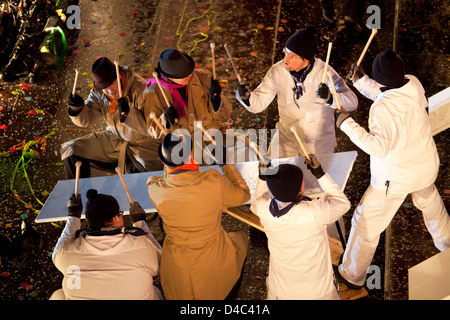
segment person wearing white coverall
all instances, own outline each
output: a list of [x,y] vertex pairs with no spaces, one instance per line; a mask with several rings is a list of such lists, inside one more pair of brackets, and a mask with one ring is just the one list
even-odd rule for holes
[[[249,112],[258,113],[266,109],[276,96],[278,105],[279,120],[276,125],[277,133],[272,137],[268,153],[271,158],[285,158],[305,156],[299,147],[299,143],[290,128],[294,126],[308,153],[315,154],[328,154],[333,153],[337,144],[334,125],[334,114],[337,107],[337,103],[330,91],[331,86],[330,79],[326,76],[326,83],[322,83],[325,64],[321,59],[314,57],[317,51],[318,41],[315,27],[309,24],[304,29],[300,29],[289,38],[285,45],[285,58],[272,66],[267,73],[258,87],[251,92],[246,81],[238,82],[237,99]],[[328,65],[327,70],[331,72],[340,105],[349,112],[353,111],[357,108],[358,102],[357,96],[345,83],[332,67]],[[340,239],[333,223],[328,229],[330,237]],[[345,236],[343,219],[338,221]]]
[[391,50],[387,50],[376,57],[372,65],[373,81],[359,68],[353,65],[349,75],[355,73],[354,86],[365,96],[374,101],[370,109],[368,122],[369,131],[359,125],[345,112],[339,113],[336,124],[342,131],[346,133],[354,144],[370,155],[371,182],[355,210],[352,220],[352,226],[343,259],[338,268],[337,279],[353,289],[363,287],[366,277],[366,271],[371,262],[378,244],[380,233],[384,231],[407,196],[411,194],[414,205],[422,211],[425,224],[433,239],[435,246],[442,251],[450,247],[450,219],[443,201],[434,184],[439,168],[439,159],[435,143],[431,133],[429,118],[426,109],[428,105],[424,89],[418,79],[412,75],[405,75],[403,59]]
[[339,296],[333,271],[327,232],[327,225],[342,217],[350,208],[350,203],[344,193],[328,174],[323,171],[321,165],[314,155],[310,155],[311,161],[306,158],[307,167],[317,179],[325,194],[323,198],[313,200],[303,197],[305,187],[302,169],[292,164],[280,164],[276,174],[260,175],[260,181],[255,192],[256,196],[251,205],[252,211],[259,217],[267,235],[270,255],[269,272],[267,279],[267,299],[293,300],[298,299],[306,300],[317,299],[338,300]]
[[159,274],[162,248],[152,234],[145,220],[145,212],[138,202],[130,202],[130,217],[134,227],[124,227],[124,221],[117,200],[110,195],[100,194],[94,189],[89,189],[86,194],[87,200],[85,214],[88,224],[87,228],[81,228],[81,213],[83,209],[80,195],[73,194],[68,203],[69,214],[67,223],[55,246],[52,256],[53,263],[64,275],[63,288],[55,291],[49,300],[159,300],[163,299],[161,292],[153,283],[153,277]]

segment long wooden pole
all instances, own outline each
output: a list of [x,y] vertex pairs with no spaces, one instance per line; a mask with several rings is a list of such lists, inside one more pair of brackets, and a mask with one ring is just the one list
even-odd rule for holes
[[212,59],[212,67],[213,79],[216,79],[215,61],[215,43],[211,43],[210,45],[211,49]]
[[241,81],[241,78],[237,70],[233,61],[233,59],[229,48],[227,44],[225,44],[224,47],[226,51],[232,65],[236,75],[238,79],[238,81]]
[[[370,36],[364,48],[364,49],[359,58],[356,65],[359,67],[362,61],[362,60],[366,53],[374,37],[377,32],[377,30],[376,28],[372,28],[372,31]],[[355,70],[350,80],[352,80],[356,72],[357,68],[355,68]]]
[[118,61],[114,61],[114,62],[116,69],[117,82],[119,93],[119,98],[123,97],[122,96],[122,90],[120,78],[119,63]]
[[165,101],[167,105],[167,107],[170,107],[171,106],[167,97],[165,94],[165,93],[159,80],[158,76],[156,72],[153,72],[152,74],[156,81],[160,90],[161,91]]
[[155,122],[162,132],[166,135],[169,133],[167,129],[164,127],[156,116],[154,112],[151,112],[149,116],[150,116],[150,120],[151,118]]
[[330,80],[332,88],[333,93],[336,101],[338,111],[342,111],[342,107],[341,107],[339,102],[338,97],[334,83],[331,72],[329,70],[328,75],[328,76]]
[[76,68],[75,73],[76,71],[75,79],[72,92],[72,96],[74,97],[76,93],[76,89],[78,78],[80,72],[79,68]]
[[332,45],[334,43],[330,42],[329,42],[327,54],[324,70],[322,81],[322,83],[325,83],[326,79],[327,72],[327,68],[329,64],[329,61],[331,53]]
[[77,161],[75,164],[76,170],[75,193],[75,195],[78,195],[79,183],[80,175],[81,165],[82,165],[81,161]]
[[115,171],[117,172],[123,185],[129,199],[130,203],[134,202],[133,201],[127,186],[123,178],[122,172],[121,172],[120,168],[116,167]]
[[291,126],[290,130],[293,132],[297,139],[302,150],[305,155],[306,158],[311,161],[311,160],[308,153],[305,148],[296,130],[294,126]]

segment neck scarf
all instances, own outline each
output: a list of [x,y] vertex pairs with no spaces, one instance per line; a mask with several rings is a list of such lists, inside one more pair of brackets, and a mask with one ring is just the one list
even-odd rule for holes
[[[279,209],[278,204],[275,198],[273,198],[270,203],[270,205],[269,209],[271,213],[273,216],[278,218],[289,212],[291,208],[297,204],[296,202],[292,202],[283,208],[281,209]],[[311,198],[307,197],[308,196],[303,196],[302,199],[302,201],[311,201]]]
[[307,76],[311,71],[314,65],[315,61],[315,60],[316,59],[312,60],[308,66],[298,71],[289,71],[292,76],[294,80],[295,86],[293,89],[296,99],[298,100],[303,93],[303,90],[302,85]]
[[[185,96],[187,99],[187,96],[188,86],[185,86],[179,85],[167,79],[162,75],[161,74],[160,85],[169,89],[171,93],[175,109],[176,109],[179,117],[181,118],[185,118],[186,116],[186,111],[187,101],[185,101],[178,90],[178,89],[186,87],[185,88],[186,92]],[[146,88],[152,84],[157,82],[155,78],[151,78],[146,84]]]
[[190,159],[190,163],[184,164],[173,168],[169,167],[166,167],[166,170],[167,174],[170,174],[178,170],[187,170],[198,171],[199,169],[199,164],[195,163],[191,153]]

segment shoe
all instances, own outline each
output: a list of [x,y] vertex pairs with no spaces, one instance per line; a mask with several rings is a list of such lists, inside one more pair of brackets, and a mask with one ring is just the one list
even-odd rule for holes
[[338,266],[334,265],[333,264],[333,268],[336,280],[339,283],[345,284],[348,288],[355,290],[358,290],[363,288],[363,285],[359,286],[351,283],[348,281],[340,274]]
[[335,15],[335,11],[334,8],[322,8],[322,12],[324,20],[327,22],[332,24],[333,23],[336,21]]
[[344,18],[345,22],[353,26],[353,28],[359,32],[363,32],[368,30],[368,29],[361,21],[350,16],[345,15]]

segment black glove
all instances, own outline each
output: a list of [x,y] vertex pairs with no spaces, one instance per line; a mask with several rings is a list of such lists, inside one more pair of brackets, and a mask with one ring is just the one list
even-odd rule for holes
[[316,95],[320,98],[324,100],[325,103],[332,104],[333,100],[333,96],[331,94],[330,90],[326,84],[324,83],[320,83],[317,92],[316,90]]
[[[365,75],[364,70],[360,67],[355,64],[352,64],[349,72],[346,77],[346,79],[350,80],[351,79],[354,84],[356,82]],[[352,77],[352,75],[353,76],[353,80]],[[354,77],[353,75],[354,74]]]
[[170,127],[171,126],[175,124],[175,120],[178,119],[178,115],[177,111],[173,105],[171,103],[170,107],[166,108],[164,113],[167,120],[166,123],[166,128],[169,129]]
[[130,218],[133,223],[141,220],[145,220],[146,215],[145,214],[145,210],[140,206],[139,202],[133,201],[135,202],[131,202],[129,206]]
[[222,88],[220,85],[219,81],[212,78],[211,77],[211,82],[209,92],[211,98],[212,104],[213,102],[214,111],[216,111],[219,109],[221,102],[221,96]]
[[340,112],[337,108],[336,110],[335,116],[336,122],[336,127],[339,128],[340,128],[341,124],[348,118],[350,117],[350,114],[346,111],[343,108]]
[[248,84],[247,81],[243,80],[242,80],[238,82],[237,83],[237,87],[240,98],[248,105],[247,102],[249,100],[251,92]]
[[130,108],[127,99],[124,97],[122,97],[117,100],[118,104],[118,108],[120,116],[120,120],[121,122],[125,121],[126,118],[130,110]]
[[307,167],[311,172],[317,179],[321,178],[325,173],[324,172],[319,161],[317,159],[313,154],[309,154],[309,158],[311,159],[308,159],[308,157],[305,157],[305,163],[307,166]]
[[67,205],[69,214],[69,216],[80,218],[81,218],[81,215],[83,208],[82,202],[80,194],[75,195],[75,193],[73,193],[70,198]]
[[69,106],[74,107],[83,107],[84,105],[84,99],[80,96],[77,94],[76,93],[74,97],[71,92],[68,97],[68,102]]

